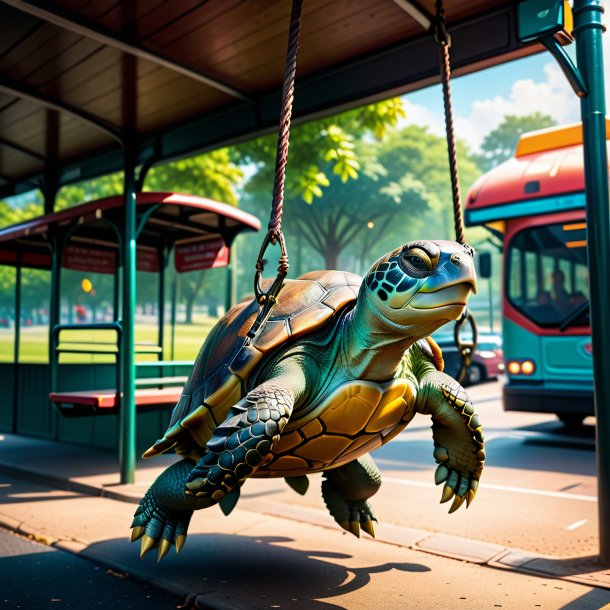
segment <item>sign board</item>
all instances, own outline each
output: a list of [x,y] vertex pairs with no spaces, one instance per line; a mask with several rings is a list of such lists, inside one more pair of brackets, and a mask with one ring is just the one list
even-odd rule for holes
[[[69,246],[65,247],[62,265],[64,268],[92,273],[101,273],[114,275],[116,270],[116,252],[109,250],[97,249],[88,247],[76,246]],[[159,272],[159,261],[157,253],[153,251],[137,248],[136,253],[136,268],[139,271],[152,272]]]
[[227,266],[229,261],[229,249],[225,244],[223,238],[216,238],[216,239],[194,242],[175,246],[175,268],[180,273],[190,271],[206,269]]
[[114,274],[116,267],[116,252],[109,250],[96,249],[85,247],[68,245],[64,250],[62,267],[69,269],[95,273]]
[[136,267],[137,271],[150,272],[159,272],[159,255],[154,251],[137,248],[136,251]]

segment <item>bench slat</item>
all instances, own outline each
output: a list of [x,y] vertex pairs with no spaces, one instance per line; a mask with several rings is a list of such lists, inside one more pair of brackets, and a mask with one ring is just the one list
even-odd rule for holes
[[[55,403],[71,404],[92,407],[100,409],[115,408],[117,395],[116,390],[110,389],[108,390],[98,390],[67,392],[54,392],[50,394],[50,400]],[[154,388],[148,389],[138,389],[135,393],[135,400],[136,406],[144,406],[169,405],[177,403],[182,393],[182,387],[170,387],[168,388],[158,389]]]

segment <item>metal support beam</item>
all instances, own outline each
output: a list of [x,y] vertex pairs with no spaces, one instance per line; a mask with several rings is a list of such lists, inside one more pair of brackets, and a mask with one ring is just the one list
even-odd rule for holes
[[415,20],[427,31],[429,31],[432,25],[432,16],[422,7],[418,3],[411,0],[394,0],[395,4]]
[[585,182],[587,218],[587,245],[590,285],[590,304],[595,397],[597,465],[598,469],[598,500],[600,557],[603,563],[610,564],[610,378],[606,372],[610,359],[610,319],[607,314],[607,305],[610,300],[610,267],[608,263],[610,252],[610,208],[606,143],[604,77],[602,45],[603,22],[602,17],[604,10],[601,0],[574,0],[574,34],[576,42],[577,64],[588,90],[588,95],[581,99],[581,114],[583,125]]
[[[124,156],[124,215],[122,249],[121,253],[123,265],[121,364],[121,385],[122,395],[120,415],[120,462],[121,484],[135,483],[136,450],[135,364],[135,317],[136,295],[136,210],[135,171],[138,157],[137,142],[134,131],[133,137],[125,137]],[[123,123],[134,129],[136,122],[136,97],[134,93],[136,70],[135,57],[128,55],[123,55]]]
[[19,144],[5,139],[0,137],[0,145],[6,146],[23,154],[36,159],[40,161],[45,162],[45,156],[29,149]]
[[32,102],[62,113],[71,115],[75,118],[83,121],[104,132],[109,135],[122,145],[123,142],[123,134],[119,128],[88,112],[70,105],[60,100],[39,92],[33,87],[21,81],[15,80],[5,75],[0,74],[0,90],[15,96]]
[[59,160],[59,115],[55,110],[47,109],[46,114],[46,125],[45,144],[46,158],[43,189],[44,203],[44,210],[45,214],[53,213],[55,206],[55,201],[59,186],[60,161]]
[[248,102],[252,101],[246,94],[222,82],[207,75],[193,67],[182,64],[154,50],[141,47],[137,42],[126,36],[72,11],[66,11],[56,4],[52,5],[48,2],[17,0],[2,0],[5,4],[62,28],[139,58],[146,60],[209,86],[236,99]]
[[22,286],[21,275],[22,270],[20,256],[18,253],[18,258],[15,269],[15,306],[14,341],[13,360],[14,364],[13,387],[13,393],[12,432],[17,434],[18,430],[19,400],[19,389],[20,367],[19,363],[20,353],[21,306],[21,290]]

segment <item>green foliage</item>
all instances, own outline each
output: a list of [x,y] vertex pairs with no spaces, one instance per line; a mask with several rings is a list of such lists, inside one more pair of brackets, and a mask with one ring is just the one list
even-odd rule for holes
[[123,172],[118,172],[108,175],[102,176],[92,180],[88,180],[63,186],[57,193],[55,205],[55,210],[59,210],[71,207],[101,198],[119,195],[123,192],[123,183],[124,181]]
[[183,159],[154,167],[150,171],[145,182],[145,190],[152,191],[171,191],[182,192],[212,199],[236,206],[238,202],[236,187],[244,177],[241,170],[231,159],[229,149],[224,148],[201,155],[187,159]]
[[482,169],[486,171],[513,156],[520,136],[524,133],[553,126],[556,122],[548,115],[537,112],[526,116],[506,115],[499,126],[486,135],[481,146],[482,154],[477,158]]
[[[324,190],[330,186],[333,175],[338,176],[343,183],[358,177],[361,167],[356,150],[356,143],[368,134],[380,139],[406,115],[400,98],[394,98],[386,101],[352,110],[335,116],[297,125],[292,128],[286,179],[286,195],[293,197],[299,197],[309,204],[323,196]],[[268,185],[273,183],[277,135],[272,134],[249,141],[233,149],[233,158],[238,164],[255,166],[257,171],[249,180],[248,187],[249,192],[272,192]]]

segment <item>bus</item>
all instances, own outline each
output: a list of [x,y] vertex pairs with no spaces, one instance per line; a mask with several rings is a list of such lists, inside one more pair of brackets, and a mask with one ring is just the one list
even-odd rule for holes
[[[593,364],[589,304],[582,126],[577,124],[551,128],[522,135],[513,158],[497,166],[479,178],[468,192],[465,216],[467,226],[484,225],[503,245],[503,342],[507,379],[503,389],[504,410],[554,413],[568,426],[579,426],[585,417],[594,414],[593,397]],[[606,131],[608,136],[610,123],[606,121]]]

